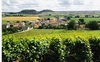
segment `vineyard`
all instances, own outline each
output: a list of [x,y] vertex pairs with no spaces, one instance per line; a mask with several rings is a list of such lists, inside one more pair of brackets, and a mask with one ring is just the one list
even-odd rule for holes
[[[2,12],[2,50],[2,62],[100,62],[100,10],[98,10],[100,5],[98,1],[100,0],[90,1],[92,0],[87,1],[81,0],[82,1],[74,0],[66,0],[59,1],[61,0],[54,0],[52,3],[52,0],[47,1],[45,0],[32,0],[34,1],[23,0],[19,2],[18,0],[17,1],[7,0],[9,1],[4,0],[6,1],[2,1],[3,5]],[[21,10],[21,11],[18,10],[22,9]]]
[[89,30],[67,30],[59,29],[61,30],[57,29],[55,30],[53,29],[34,29],[24,32],[22,32],[11,34],[1,36],[4,38],[11,37],[16,38],[16,39],[21,37],[30,39],[34,37],[35,38],[39,39],[52,38],[54,37],[59,38],[59,37],[66,38],[73,38],[77,36],[81,37],[85,39],[88,39],[90,37],[95,37],[93,36],[100,37],[100,32],[99,34],[100,30],[93,30],[95,31]]
[[89,31],[81,30],[77,31],[73,30],[70,31],[66,30],[51,30],[47,29],[49,30],[41,29],[43,30],[34,29],[26,32],[24,32],[18,33],[6,35],[7,36],[3,36],[2,43],[2,54],[3,62],[100,62],[100,35],[99,30],[95,31]]

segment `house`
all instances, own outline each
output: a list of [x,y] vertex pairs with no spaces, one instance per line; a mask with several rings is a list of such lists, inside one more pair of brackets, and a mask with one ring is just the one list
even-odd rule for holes
[[28,26],[22,26],[22,31],[29,29],[28,28]]
[[11,23],[8,22],[6,26],[6,28],[9,28],[11,24]]
[[40,26],[38,24],[34,24],[34,28],[38,28]]
[[58,22],[55,20],[51,20],[50,23],[52,25],[58,25]]
[[25,26],[25,22],[23,20],[21,23],[22,26]]
[[13,27],[19,27],[21,25],[19,23],[15,23],[14,25],[13,23]]

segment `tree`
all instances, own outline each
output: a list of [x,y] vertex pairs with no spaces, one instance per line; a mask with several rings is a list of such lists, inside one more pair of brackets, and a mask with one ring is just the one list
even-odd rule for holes
[[64,16],[65,20],[70,20],[72,18],[69,16]]
[[76,18],[80,18],[80,16],[78,15],[76,16],[74,17]]
[[48,15],[51,16],[51,14]]
[[88,18],[89,16],[90,15],[85,15],[85,18]]
[[50,18],[47,18],[47,20],[50,20]]
[[69,30],[73,30],[76,29],[75,20],[71,20],[68,24],[68,28]]
[[79,19],[79,23],[81,24],[85,24],[84,19]]
[[70,17],[67,17],[67,20],[70,20]]
[[16,21],[16,23],[20,23],[20,21]]
[[92,15],[92,18],[94,18],[94,15]]
[[89,28],[91,30],[98,30],[99,29],[99,25],[98,25],[97,21],[89,21],[91,22],[87,23],[85,27]]

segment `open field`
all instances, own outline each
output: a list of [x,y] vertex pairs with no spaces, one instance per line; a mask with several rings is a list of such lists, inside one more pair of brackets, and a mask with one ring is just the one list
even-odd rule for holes
[[[100,21],[100,18],[83,18],[85,22],[94,21]],[[81,18],[71,18],[71,20],[76,20],[77,21]]]
[[[2,24],[6,24],[7,22],[8,21],[13,22],[20,21],[29,20],[34,21],[40,18],[49,18],[54,19],[56,17],[52,16],[45,16],[41,17],[3,17],[2,20]],[[100,18],[83,18],[85,22],[94,21],[100,21]],[[76,20],[77,21],[81,18],[71,18],[71,20]]]
[[[81,18],[83,18],[85,22],[94,21],[100,21],[100,18],[89,18],[82,17],[78,18],[71,18],[71,20],[76,20],[77,21]],[[55,18],[54,15],[52,16],[43,16],[40,18]],[[65,16],[60,16],[63,17]]]
[[49,37],[50,38],[55,37],[59,37],[59,36],[63,38],[71,38],[69,37],[74,38],[77,36],[87,39],[89,37],[93,36],[100,37],[100,30],[91,31],[89,30],[85,31],[87,30],[60,30],[46,29],[32,29],[34,30],[30,30],[25,32],[16,33],[2,36],[4,37],[8,37],[21,38],[19,37],[28,38],[33,38],[34,37],[38,39],[40,38],[44,38]]
[[[85,22],[94,21],[100,21],[100,18],[86,18],[81,15],[81,17],[79,18],[73,18],[75,17],[71,18],[70,19],[70,20],[74,20],[79,21],[80,18],[83,18]],[[41,16],[41,18],[52,18],[52,19],[56,17],[53,17],[57,15],[53,15],[51,16]],[[63,15],[59,16],[63,18],[65,16]]]
[[40,17],[3,17],[2,20],[36,20]]
[[2,20],[2,24],[8,23],[6,22],[8,21],[12,21],[10,22],[19,21],[30,20],[34,21],[38,19],[40,17],[3,17]]

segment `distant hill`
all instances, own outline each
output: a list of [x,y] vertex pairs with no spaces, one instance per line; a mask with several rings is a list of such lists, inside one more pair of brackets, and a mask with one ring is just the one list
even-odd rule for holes
[[47,10],[37,11],[33,9],[30,10],[28,9],[24,10],[19,11],[21,12],[2,12],[2,14],[40,14],[44,12],[54,12],[51,10]]
[[43,11],[39,11],[39,13],[46,12],[54,12],[51,10],[41,10]]
[[88,15],[92,15],[97,14],[95,15],[100,15],[100,11],[54,11],[47,9],[39,11],[37,11],[33,9],[24,9],[26,10],[22,10],[18,12],[2,12],[2,15],[7,16],[7,15],[10,16],[16,16],[17,14],[17,16],[30,15],[42,15],[55,14],[66,14],[64,15],[69,14],[74,15],[72,14],[77,15],[83,15],[81,14]]
[[23,10],[17,13],[21,14],[37,14],[37,11],[35,10]]

